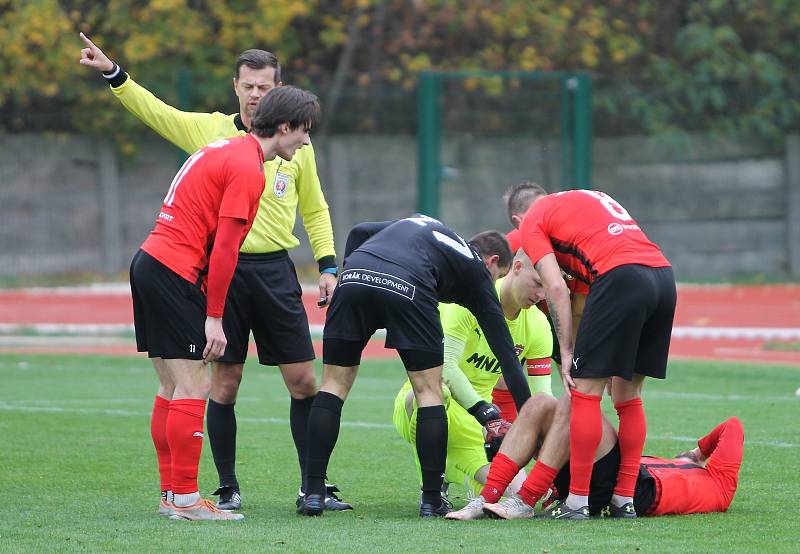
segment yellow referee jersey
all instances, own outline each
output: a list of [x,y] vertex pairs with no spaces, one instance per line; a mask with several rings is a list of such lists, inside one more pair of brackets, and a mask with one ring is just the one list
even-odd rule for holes
[[[266,253],[295,248],[300,244],[293,232],[298,206],[312,249],[315,260],[335,255],[333,235],[329,211],[317,173],[313,145],[299,148],[290,162],[277,157],[264,163],[266,183],[254,223],[240,250],[244,253]],[[129,75],[123,84],[110,88],[126,109],[164,138],[186,152],[191,153],[216,140],[246,133],[238,114],[184,112],[165,103],[131,79]]]

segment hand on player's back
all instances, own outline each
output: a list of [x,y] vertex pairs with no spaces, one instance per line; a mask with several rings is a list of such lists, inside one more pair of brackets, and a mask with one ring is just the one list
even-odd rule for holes
[[81,50],[81,57],[79,63],[86,66],[91,67],[102,72],[109,72],[114,68],[114,64],[104,53],[99,47],[97,47],[82,31],[79,36],[86,46],[86,47]]

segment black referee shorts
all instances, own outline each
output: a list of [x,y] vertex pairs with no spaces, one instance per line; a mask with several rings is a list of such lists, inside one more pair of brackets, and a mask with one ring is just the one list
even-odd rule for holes
[[347,263],[339,278],[336,290],[327,313],[324,331],[323,358],[324,363],[349,367],[359,364],[361,352],[369,339],[377,329],[386,328],[385,347],[398,350],[408,371],[424,370],[441,365],[443,360],[443,335],[440,321],[436,294],[403,268],[366,253],[356,252],[348,257]]
[[224,354],[219,361],[229,363],[244,363],[247,356],[249,337],[252,330],[257,349],[259,361],[262,365],[277,365],[309,361],[315,358],[307,316],[302,301],[302,290],[297,278],[295,267],[286,251],[264,254],[240,254],[234,275],[228,293],[223,319],[223,327],[228,343]]
[[[620,449],[617,442],[612,449],[602,458],[594,462],[591,476],[589,496],[589,510],[591,515],[597,515],[610,503],[616,483],[620,462]],[[570,482],[570,466],[568,462],[559,472],[554,481],[559,500],[564,500],[568,497]]]
[[632,264],[628,264],[613,269],[597,278],[591,286],[578,330],[574,352],[572,378],[602,378],[618,376],[631,381],[634,373],[661,379],[665,378],[670,340],[676,303],[675,281],[671,267],[655,268]]
[[133,302],[134,320],[137,348],[138,352],[148,352],[149,358],[180,359],[200,360],[206,343],[205,329],[206,309],[206,298],[199,286],[186,280],[140,249],[133,258],[130,268],[130,283]]

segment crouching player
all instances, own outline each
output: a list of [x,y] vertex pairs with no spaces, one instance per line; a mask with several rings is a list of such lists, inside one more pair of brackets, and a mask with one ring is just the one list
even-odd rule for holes
[[[464,483],[474,494],[485,484],[490,462],[499,447],[502,438],[504,423],[497,408],[490,403],[494,388],[500,376],[500,367],[483,334],[476,318],[469,310],[456,304],[441,304],[440,309],[444,341],[443,391],[448,423],[448,435],[445,484]],[[509,264],[509,252],[505,240],[498,234],[482,234],[469,241],[489,265],[496,263],[507,275],[496,282],[496,291],[517,353],[527,371],[531,392],[551,395],[550,356],[552,349],[552,337],[549,324],[543,313],[534,305],[543,298],[542,282],[522,249]],[[412,447],[416,442],[416,426],[417,406],[411,384],[408,379],[395,398],[393,422],[398,432]],[[524,471],[520,471],[515,481],[510,484],[511,492],[516,492],[525,476]],[[418,471],[420,461],[414,456]]]
[[422,471],[422,496],[419,513],[421,517],[441,517],[450,510],[441,501],[441,491],[446,464],[447,416],[442,396],[443,336],[438,308],[439,302],[455,302],[468,308],[476,317],[482,331],[496,356],[509,389],[519,408],[529,399],[530,393],[494,288],[494,280],[500,272],[495,262],[489,265],[474,248],[440,222],[424,215],[391,222],[367,223],[356,226],[349,234],[345,251],[345,266],[328,312],[324,331],[322,384],[309,416],[307,481],[309,491],[297,512],[307,516],[321,515],[323,510],[324,476],[338,437],[342,407],[358,371],[362,351],[373,333],[380,328],[386,328],[386,346],[398,350],[420,406],[416,418],[416,447]]

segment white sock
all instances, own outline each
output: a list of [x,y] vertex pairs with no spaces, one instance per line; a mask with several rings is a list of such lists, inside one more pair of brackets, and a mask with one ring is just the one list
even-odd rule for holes
[[611,503],[616,507],[621,507],[627,503],[632,503],[634,498],[627,496],[622,496],[615,494],[612,495]]
[[588,506],[588,496],[576,495],[570,492],[565,502],[566,507],[571,510],[576,510],[585,506]]
[[173,503],[178,507],[187,507],[197,503],[200,499],[199,491],[194,493],[186,494],[173,494]]
[[524,469],[520,469],[520,470],[511,482],[509,483],[505,497],[511,494],[517,494],[519,491],[526,478],[526,474]]

